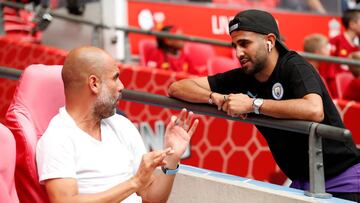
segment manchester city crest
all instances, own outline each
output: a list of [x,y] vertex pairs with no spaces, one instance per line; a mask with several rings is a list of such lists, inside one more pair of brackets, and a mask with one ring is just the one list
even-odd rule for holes
[[272,94],[274,99],[278,100],[282,99],[284,92],[283,85],[282,87],[281,83],[275,83],[272,88]]

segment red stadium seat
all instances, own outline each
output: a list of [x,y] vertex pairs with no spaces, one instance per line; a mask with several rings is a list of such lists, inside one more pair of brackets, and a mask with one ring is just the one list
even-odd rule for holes
[[1,155],[0,168],[0,202],[5,203],[9,202],[10,203],[18,203],[19,201],[16,190],[15,185],[15,180],[14,176],[16,156],[16,147],[14,137],[10,130],[0,123],[0,151]]
[[51,118],[57,114],[59,108],[65,104],[64,90],[61,75],[61,66],[30,65],[23,73],[20,79],[12,101],[6,115],[6,125],[13,132],[17,146],[16,167],[15,172],[17,192],[21,203],[44,203],[49,201],[43,186],[39,184],[35,158],[35,151],[37,142],[47,127]]
[[338,98],[341,99],[343,98],[343,95],[351,81],[354,77],[352,73],[350,72],[341,72],[343,73],[338,73],[335,77],[335,81],[338,94]]
[[237,68],[241,67],[240,66],[239,62],[231,58],[230,58],[218,56],[216,57],[211,58],[207,61],[208,73],[209,75],[213,75],[219,73],[225,72],[232,69]]
[[42,33],[38,31],[34,33],[32,33],[32,31],[35,27],[36,25],[32,20],[34,16],[35,15],[31,12],[27,10],[23,9],[16,9],[7,7],[3,7],[3,25],[5,33],[5,35],[16,39],[20,41],[31,42],[39,43],[41,40]]
[[184,48],[184,52],[188,59],[190,64],[190,67],[192,67],[195,69],[207,69],[207,62],[208,60],[216,55],[215,52],[214,48],[210,45],[208,44],[196,43],[188,42],[190,43],[185,43]]
[[145,39],[140,41],[139,42],[139,49],[140,65],[143,66],[147,66],[147,61],[148,63],[149,56],[151,56],[151,53],[157,49],[157,45],[155,40]]

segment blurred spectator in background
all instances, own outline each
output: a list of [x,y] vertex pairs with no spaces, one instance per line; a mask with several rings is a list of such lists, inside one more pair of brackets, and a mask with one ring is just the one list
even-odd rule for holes
[[[154,67],[166,70],[181,71],[188,72],[189,64],[187,59],[183,51],[184,44],[185,42],[183,40],[157,37],[156,42],[157,40],[157,50],[152,53],[149,57],[148,64],[146,64],[150,67]],[[168,32],[174,34],[182,34],[182,30],[181,30],[174,26],[168,25],[170,26],[164,26],[160,31]]]
[[[360,101],[360,68],[359,66],[355,66],[349,65],[349,69],[353,75],[354,77],[348,86],[344,93],[343,99],[350,100]],[[360,51],[356,51],[358,52],[354,52],[348,56],[350,57],[348,58],[355,60],[359,60],[360,62]]]
[[321,13],[326,13],[326,11],[321,1],[319,0],[280,0],[279,7],[279,8],[292,10],[299,11],[304,12],[302,11],[307,11]]
[[[306,52],[325,56],[329,56],[330,54],[330,47],[328,39],[325,35],[317,33],[309,35],[304,39],[304,43],[303,48],[305,53]],[[319,71],[326,71],[326,67],[323,66],[329,65],[327,63],[323,63],[319,61],[315,60],[308,59],[308,62],[315,68]]]
[[[324,56],[330,56],[330,46],[328,38],[324,35],[319,33],[315,33],[309,35],[305,37],[304,42],[303,48],[304,52],[321,55]],[[310,59],[306,59],[319,73],[331,97],[332,97],[332,95],[326,82],[323,75],[325,75],[328,70],[329,66],[331,66],[331,64],[323,61],[314,60]]]
[[343,13],[344,12],[349,9],[359,8],[360,4],[360,0],[341,0],[341,5]]
[[[338,57],[348,57],[350,53],[360,50],[359,47],[359,40],[358,36],[360,35],[360,10],[355,9],[351,9],[344,12],[342,18],[342,23],[345,29],[345,31],[334,38],[330,39],[331,49],[331,55]],[[334,97],[337,98],[337,93],[335,81],[335,75],[341,72],[348,71],[348,67],[345,65],[332,64],[323,76],[327,82],[329,86],[331,92]]]
[[221,3],[232,4],[236,4],[240,5],[244,7],[251,8],[264,8],[269,9],[276,8],[278,5],[278,0],[213,0],[213,3]]
[[[189,60],[185,53],[183,49],[185,44],[185,41],[177,39],[173,39],[164,37],[157,37],[157,50],[152,52],[148,59],[147,66],[159,68],[165,70],[170,70],[180,72],[187,72],[191,74],[199,75],[202,70],[198,70],[190,66]],[[175,34],[183,34],[182,30],[175,26],[169,25],[162,27],[161,31],[170,33]]]

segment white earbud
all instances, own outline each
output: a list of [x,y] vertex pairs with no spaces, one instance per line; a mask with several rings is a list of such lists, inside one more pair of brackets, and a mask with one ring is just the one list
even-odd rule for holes
[[267,41],[268,49],[269,54],[270,53],[272,48],[272,43],[269,41]]

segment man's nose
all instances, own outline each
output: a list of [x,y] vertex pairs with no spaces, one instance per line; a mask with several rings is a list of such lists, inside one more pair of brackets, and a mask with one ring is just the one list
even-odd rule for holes
[[239,46],[237,46],[236,49],[236,57],[239,59],[244,56],[244,52],[243,48],[242,48]]
[[118,85],[118,92],[121,92],[124,88],[124,86],[122,82],[120,81],[122,80],[119,80]]

